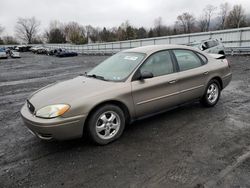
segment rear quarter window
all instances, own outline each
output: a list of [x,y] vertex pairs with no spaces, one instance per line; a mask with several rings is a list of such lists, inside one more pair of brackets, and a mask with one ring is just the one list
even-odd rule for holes
[[193,69],[202,66],[203,64],[202,60],[199,58],[197,54],[190,50],[173,50],[175,56],[179,67],[180,71],[183,71]]
[[203,64],[206,64],[208,62],[207,58],[203,55],[199,53],[196,53],[201,59],[203,62]]

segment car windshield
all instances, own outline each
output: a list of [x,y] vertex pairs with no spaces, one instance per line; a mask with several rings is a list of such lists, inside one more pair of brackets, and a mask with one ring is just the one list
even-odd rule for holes
[[107,59],[87,73],[87,77],[88,76],[96,78],[102,78],[103,80],[116,81],[121,81],[125,80],[140,63],[144,58],[146,54],[141,53],[127,52],[121,52]]

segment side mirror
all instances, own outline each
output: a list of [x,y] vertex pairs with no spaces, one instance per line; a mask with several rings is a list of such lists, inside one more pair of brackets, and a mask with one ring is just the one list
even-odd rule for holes
[[140,78],[141,80],[145,79],[152,78],[154,77],[152,72],[146,71],[145,71],[141,73]]

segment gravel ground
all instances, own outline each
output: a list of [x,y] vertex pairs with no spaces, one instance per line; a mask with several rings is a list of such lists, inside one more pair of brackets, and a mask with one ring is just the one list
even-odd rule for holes
[[123,135],[118,141],[106,146],[95,146],[86,139],[82,139],[62,142],[44,142],[34,137],[22,123],[19,111],[25,100],[31,93],[40,88],[56,81],[72,78],[86,71],[106,58],[105,56],[81,56],[62,59],[48,56],[36,55],[29,53],[21,53],[22,59],[14,59],[0,60],[0,187],[105,187],[109,188],[116,187],[191,187],[195,188],[210,187],[250,187],[250,74],[250,57],[244,56],[227,57],[231,62],[233,73],[233,79],[230,85],[223,91],[219,103],[213,108],[204,108],[198,102],[143,120],[134,123],[127,127]]

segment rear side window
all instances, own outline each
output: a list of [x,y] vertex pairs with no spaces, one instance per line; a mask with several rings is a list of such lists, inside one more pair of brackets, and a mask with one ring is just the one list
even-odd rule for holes
[[173,50],[174,53],[176,57],[179,67],[180,71],[183,71],[188,70],[202,66],[203,64],[200,58],[193,52],[189,50]]

